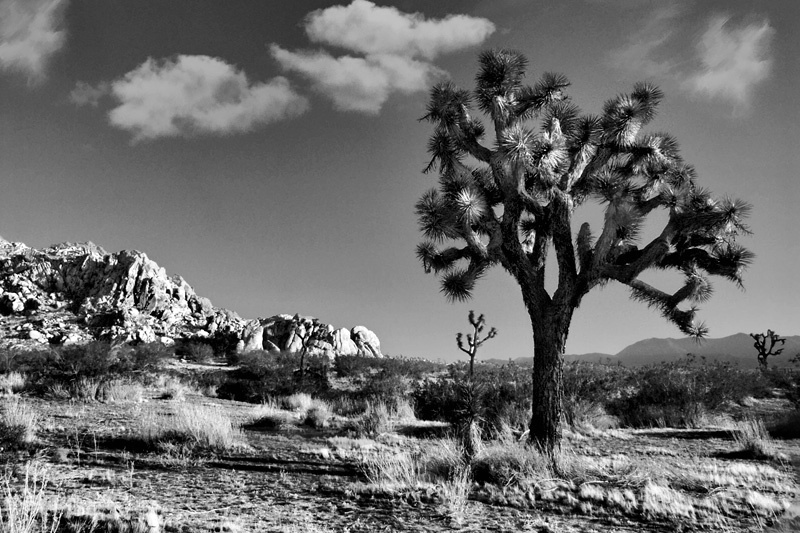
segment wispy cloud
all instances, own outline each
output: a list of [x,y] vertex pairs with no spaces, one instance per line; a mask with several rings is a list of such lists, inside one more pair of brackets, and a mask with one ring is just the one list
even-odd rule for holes
[[771,72],[773,61],[770,54],[770,47],[775,31],[766,19],[735,27],[728,16],[714,16],[710,20],[697,48],[702,68],[687,79],[686,84],[693,92],[709,97],[718,97],[733,103],[738,110],[748,109],[755,87],[768,78]]
[[[768,78],[772,69],[771,45],[775,31],[766,19],[754,20],[735,26],[732,17],[717,14],[704,18],[694,17],[689,4],[680,3],[647,10],[643,17],[641,28],[630,36],[624,46],[611,52],[610,61],[616,67],[646,76],[676,82],[680,88],[688,93],[722,101],[733,105],[735,114],[741,114],[749,108],[757,86]],[[698,38],[687,38],[692,34],[701,36]]]
[[67,33],[60,27],[63,21],[63,16],[68,0],[0,0],[0,69],[14,71],[26,76],[30,84],[36,84],[45,79],[47,63],[51,57],[63,47]]
[[71,92],[68,99],[73,103],[79,106],[84,106],[88,105],[96,108],[102,98],[110,94],[111,88],[109,82],[102,82],[95,86],[83,81],[78,81],[75,87]]
[[646,21],[638,30],[631,34],[624,46],[611,52],[611,63],[620,68],[640,72],[646,76],[658,76],[667,74],[675,68],[674,61],[669,54],[664,53],[667,44],[675,33],[675,22],[681,16],[683,9],[676,4],[659,7],[648,14]]
[[392,93],[411,93],[425,90],[435,77],[444,73],[430,61],[439,56],[482,43],[496,30],[494,24],[487,19],[462,15],[450,15],[441,19],[427,19],[421,14],[404,13],[393,7],[380,7],[366,0],[355,0],[347,6],[335,6],[311,12],[305,19],[305,29],[310,42],[344,49],[356,55],[335,56],[327,50],[305,51],[289,51],[276,44],[271,45],[271,53],[285,70],[299,73],[310,80],[313,88],[330,99],[338,110],[377,114]]
[[204,134],[225,135],[250,131],[259,126],[302,114],[308,107],[307,100],[294,92],[286,78],[277,77],[265,83],[251,83],[244,73],[220,59],[202,55],[179,55],[173,59],[157,60],[149,59],[132,71],[110,84],[110,95],[119,104],[109,112],[109,121],[113,126],[133,133],[133,142],[166,137],[183,137]]

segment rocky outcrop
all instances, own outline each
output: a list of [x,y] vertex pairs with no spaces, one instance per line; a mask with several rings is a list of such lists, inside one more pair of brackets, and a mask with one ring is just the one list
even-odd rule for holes
[[332,358],[338,355],[357,355],[375,357],[382,357],[378,337],[371,331],[363,326],[357,326],[349,330],[345,328],[336,329],[334,326],[322,323],[312,317],[282,314],[249,322],[243,333],[240,349],[244,351],[258,350],[300,352],[305,348],[308,353],[314,355],[325,355]]
[[380,347],[375,334],[360,326],[346,334],[313,318],[296,315],[277,315],[267,319],[244,320],[234,312],[213,306],[209,300],[196,294],[190,285],[180,276],[170,276],[143,252],[126,250],[111,254],[92,243],[65,243],[39,250],[0,239],[0,346],[33,346],[46,343],[55,344],[81,343],[102,338],[126,342],[171,342],[175,339],[221,339],[238,341],[240,350],[284,350],[296,352],[306,348],[307,352],[333,356],[340,353],[380,356]]

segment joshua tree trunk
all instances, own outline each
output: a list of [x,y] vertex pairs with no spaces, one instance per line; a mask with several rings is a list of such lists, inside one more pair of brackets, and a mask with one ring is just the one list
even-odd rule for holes
[[563,386],[562,382],[564,350],[573,309],[565,306],[546,314],[535,310],[529,310],[533,327],[534,349],[532,412],[529,427],[529,441],[548,454],[557,453],[562,434],[562,414]]

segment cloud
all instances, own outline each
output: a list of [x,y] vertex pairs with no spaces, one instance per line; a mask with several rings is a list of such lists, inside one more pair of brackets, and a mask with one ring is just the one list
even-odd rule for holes
[[63,16],[68,0],[0,0],[0,69],[13,71],[26,75],[30,84],[40,83],[45,77],[45,72],[49,59],[64,46],[67,32],[60,28],[63,21]]
[[710,19],[706,30],[697,46],[698,55],[702,65],[700,70],[688,77],[685,85],[693,92],[713,98],[718,97],[731,102],[739,110],[748,108],[756,86],[769,77],[773,63],[770,53],[770,47],[775,31],[766,19],[736,27],[731,24],[729,16],[715,16]]
[[96,108],[102,98],[110,94],[111,90],[110,84],[106,82],[102,82],[95,86],[83,81],[78,81],[75,88],[71,92],[69,96],[69,100],[76,105],[81,106],[89,105]]
[[[611,63],[616,67],[647,76],[676,82],[686,92],[724,101],[733,104],[736,115],[749,108],[756,86],[769,78],[773,62],[770,48],[775,32],[766,18],[735,26],[729,16],[715,15],[702,19],[693,15],[688,4],[673,4],[643,14],[642,28],[631,35],[624,46],[612,52],[610,56]],[[700,35],[699,39],[688,36]]]
[[641,28],[630,36],[624,46],[611,52],[610,56],[612,64],[617,67],[638,72],[648,76],[655,76],[666,75],[675,68],[674,61],[669,54],[665,52],[666,44],[674,37],[676,20],[682,15],[683,9],[677,5],[667,5],[648,12],[648,16]]
[[404,13],[393,7],[380,7],[366,0],[354,0],[349,6],[335,6],[311,12],[306,18],[305,27],[309,39],[313,42],[337,46],[362,54],[389,54],[413,57],[417,56],[430,60],[441,54],[457,51],[481,43],[495,31],[495,25],[487,19],[460,15],[449,15],[442,19],[427,20],[419,13]]
[[334,57],[324,51],[312,52],[293,52],[283,49],[276,45],[271,45],[272,56],[287,70],[301,73],[312,81],[314,89],[330,98],[337,110],[362,112],[369,114],[377,114],[392,92],[398,92],[407,94],[426,89],[435,77],[441,74],[440,70],[428,63],[397,55],[370,55],[365,58],[348,56]]
[[265,83],[251,83],[244,73],[220,59],[201,55],[180,55],[172,59],[155,60],[149,59],[132,71],[110,84],[110,94],[120,104],[109,112],[109,121],[113,126],[134,133],[133,142],[166,137],[192,136],[202,134],[225,135],[250,131],[259,125],[267,124],[302,114],[309,108],[307,100],[295,92],[285,78],[277,77]]
[[487,19],[462,15],[449,15],[442,19],[427,19],[421,14],[404,13],[393,7],[379,7],[366,0],[353,0],[352,4],[335,6],[310,12],[303,23],[310,42],[344,49],[353,54],[336,56],[324,49],[313,51],[289,51],[274,43],[270,48],[272,55],[284,70],[298,73],[310,80],[313,89],[330,99],[337,110],[376,114],[393,93],[408,94],[426,90],[435,79],[446,74],[431,62],[436,57],[482,43],[496,30],[494,24]]

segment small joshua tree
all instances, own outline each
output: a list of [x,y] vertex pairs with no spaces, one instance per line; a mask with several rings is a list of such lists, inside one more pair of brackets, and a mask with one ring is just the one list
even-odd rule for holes
[[485,338],[481,339],[479,337],[485,326],[485,318],[482,313],[476,320],[474,311],[470,310],[468,317],[469,321],[473,328],[473,333],[466,336],[468,348],[464,348],[463,334],[459,332],[456,336],[458,348],[469,356],[470,363],[469,370],[469,375],[472,379],[474,371],[474,362],[478,348],[486,341],[497,336],[497,329],[492,326]]
[[767,370],[767,357],[771,355],[775,356],[780,354],[783,352],[784,348],[775,349],[778,344],[783,345],[786,339],[781,337],[771,329],[768,329],[766,334],[758,333],[750,333],[750,335],[755,341],[754,346],[758,352],[758,360],[762,370]]
[[300,384],[303,385],[305,374],[305,358],[308,351],[314,341],[318,340],[320,335],[319,320],[315,318],[311,320],[302,318],[298,314],[293,318],[294,326],[294,333],[296,337],[300,339],[301,343],[300,358],[300,370],[299,374]]

